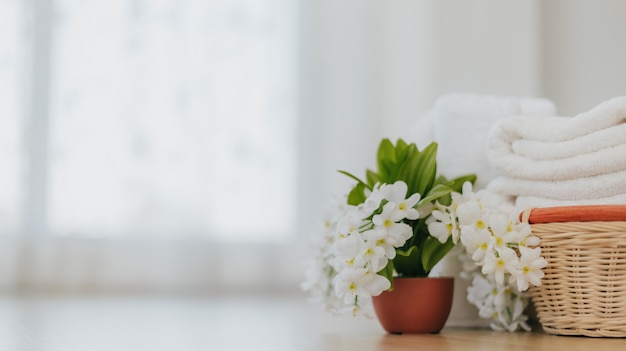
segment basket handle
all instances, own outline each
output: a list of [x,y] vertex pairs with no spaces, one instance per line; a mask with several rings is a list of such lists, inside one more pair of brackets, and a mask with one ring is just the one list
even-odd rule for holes
[[583,205],[579,206],[568,206],[541,208],[531,208],[524,211],[520,214],[520,220],[531,224],[536,223],[565,222],[578,222],[601,221],[626,221],[626,205]]
[[529,221],[531,213],[535,208],[534,207],[524,210],[520,215],[520,221],[523,223],[529,223]]

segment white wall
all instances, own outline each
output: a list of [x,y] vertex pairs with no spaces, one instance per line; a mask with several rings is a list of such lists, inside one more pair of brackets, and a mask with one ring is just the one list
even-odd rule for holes
[[599,103],[612,97],[624,95],[626,91],[626,22],[623,17],[626,12],[626,2],[619,0],[602,0],[596,1],[574,0],[553,0],[541,2],[542,64],[542,94],[555,102],[560,114],[571,116],[588,110]]
[[473,1],[449,0],[437,1],[434,14],[435,18],[433,32],[436,39],[436,79],[434,89],[438,95],[446,92],[464,91],[485,94],[525,96],[537,96],[540,90],[539,19],[538,1],[513,1],[481,0]]

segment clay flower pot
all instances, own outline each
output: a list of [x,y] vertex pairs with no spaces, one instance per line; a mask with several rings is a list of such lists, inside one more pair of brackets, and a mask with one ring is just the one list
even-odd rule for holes
[[454,278],[394,278],[392,291],[385,291],[378,296],[373,296],[373,305],[377,316],[384,330],[392,334],[411,333],[439,333],[444,326],[450,313],[452,304],[454,284]]

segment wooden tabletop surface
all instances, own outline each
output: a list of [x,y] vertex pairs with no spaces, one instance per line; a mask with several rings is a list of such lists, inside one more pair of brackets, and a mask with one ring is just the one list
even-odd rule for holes
[[597,351],[626,349],[626,340],[555,336],[537,332],[504,333],[485,330],[446,328],[438,335],[391,335],[384,332],[376,320],[348,317],[332,317],[319,310],[317,306],[308,304],[302,296],[280,296],[266,295],[217,297],[195,296],[56,296],[8,296],[0,297],[0,350],[50,351],[99,350],[269,350],[273,351],[334,350],[384,351],[389,350],[504,350]]

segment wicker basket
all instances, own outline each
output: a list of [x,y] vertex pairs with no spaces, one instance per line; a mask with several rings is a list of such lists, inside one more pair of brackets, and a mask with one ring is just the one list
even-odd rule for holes
[[533,234],[541,239],[542,256],[548,261],[541,287],[533,287],[530,291],[540,323],[547,333],[561,335],[579,335],[597,337],[626,337],[626,206],[570,206],[566,207],[540,208],[527,210],[522,215],[522,220],[527,220],[531,225]]

